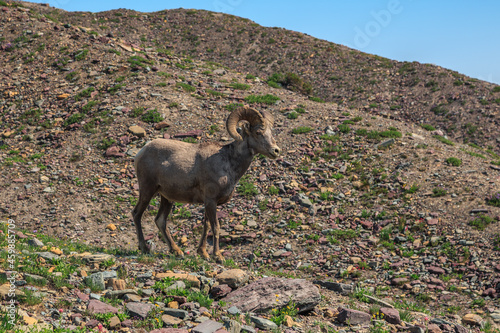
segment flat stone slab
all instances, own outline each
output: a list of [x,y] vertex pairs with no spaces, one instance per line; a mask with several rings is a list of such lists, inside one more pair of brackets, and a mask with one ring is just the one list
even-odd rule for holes
[[124,295],[129,294],[137,294],[137,291],[133,289],[124,289],[122,290],[114,290],[106,292],[105,297],[108,298],[122,298]]
[[152,309],[154,305],[147,303],[135,302],[131,302],[126,304],[126,307],[125,305],[127,311],[131,317],[137,317],[141,319],[146,319],[149,313]]
[[220,323],[212,320],[206,320],[197,326],[193,328],[191,332],[194,333],[212,333],[218,330],[224,326]]
[[113,313],[117,313],[118,309],[106,303],[102,302],[98,300],[93,299],[89,301],[87,308],[88,312],[91,314],[98,313],[96,314]]
[[48,261],[52,261],[60,258],[60,256],[50,252],[37,252],[38,256]]
[[299,308],[299,312],[305,312],[311,310],[320,302],[321,298],[318,287],[308,280],[302,279],[286,279],[274,277],[266,277],[247,285],[232,292],[222,300],[226,302],[226,308],[235,306],[242,312],[264,312],[276,308],[281,308],[287,306],[290,300]]

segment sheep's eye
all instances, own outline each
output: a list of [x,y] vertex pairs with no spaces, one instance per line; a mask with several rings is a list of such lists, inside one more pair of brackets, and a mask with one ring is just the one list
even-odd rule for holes
[[262,135],[263,134],[263,130],[259,129],[260,130],[256,130],[256,134],[258,135]]

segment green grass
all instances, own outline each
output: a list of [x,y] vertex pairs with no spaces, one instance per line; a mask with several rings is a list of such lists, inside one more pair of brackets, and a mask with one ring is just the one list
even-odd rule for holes
[[433,189],[433,192],[432,197],[441,197],[446,195],[447,194],[447,190],[445,188],[441,187],[437,187]]
[[287,116],[287,118],[292,120],[293,119],[297,119],[298,117],[298,113],[294,111],[290,112]]
[[500,191],[486,198],[486,204],[492,206],[496,207],[500,207]]
[[136,55],[137,56],[132,56],[128,58],[128,62],[133,68],[142,67],[146,67],[146,66],[154,64],[155,63],[151,60],[146,59],[140,56]]
[[402,137],[402,133],[393,128],[390,129],[385,131],[374,131],[376,130],[369,131],[365,129],[360,129],[356,130],[355,134],[361,136],[365,136],[369,139],[381,140],[383,138],[400,138]]
[[89,101],[87,104],[82,107],[82,112],[84,113],[88,113],[95,105],[99,104],[99,101]]
[[421,124],[421,127],[428,131],[434,131],[435,129],[436,128],[429,124]]
[[85,117],[85,115],[81,113],[74,113],[64,121],[64,126],[69,126],[73,124],[81,122]]
[[250,85],[241,83],[231,83],[231,87],[237,90],[248,90],[250,89]]
[[307,126],[303,126],[295,128],[292,131],[293,134],[303,134],[311,132],[313,129]]
[[142,114],[141,119],[142,121],[150,123],[156,123],[160,122],[164,120],[163,116],[158,112],[156,108],[155,109],[151,109]]
[[451,140],[447,139],[442,136],[436,135],[434,135],[434,139],[435,138],[443,143],[445,143],[445,144],[453,146],[454,144]]
[[84,98],[87,98],[91,96],[92,92],[96,91],[94,87],[90,87],[88,88],[87,88],[78,93],[75,97],[75,101],[78,101]]
[[122,89],[125,85],[124,83],[120,83],[118,84],[117,84],[109,88],[108,87],[108,92],[112,95],[116,94],[118,91]]
[[320,103],[324,103],[326,102],[322,99],[318,97],[310,96],[309,95],[309,100]]
[[225,108],[229,111],[231,112],[238,108],[243,106],[243,104],[239,103],[232,103],[225,106]]
[[41,109],[33,109],[26,111],[20,115],[18,119],[25,123],[30,124],[28,125],[34,126],[38,125],[41,119],[41,114],[42,116],[43,112]]
[[265,94],[267,95],[251,95],[247,96],[244,100],[248,103],[258,103],[271,105],[276,103],[276,102],[280,100],[280,98],[276,96],[269,94]]
[[85,59],[89,51],[88,49],[84,49],[80,51],[75,55],[75,61],[80,61]]
[[195,92],[196,90],[197,89],[193,86],[189,84],[183,82],[179,82],[175,85],[178,87],[182,88],[184,91],[189,92]]
[[350,132],[351,130],[350,126],[347,124],[341,124],[337,126],[339,127],[338,128],[340,132],[346,134]]
[[258,191],[255,185],[250,181],[250,175],[246,175],[241,178],[239,182],[239,186],[237,188],[237,192],[241,195],[245,196],[246,197],[252,197],[258,194]]
[[454,157],[451,157],[446,159],[446,162],[451,165],[454,166],[458,167],[459,166],[462,164],[462,160],[459,159]]
[[419,185],[415,184],[414,184],[406,190],[405,189],[405,193],[411,194],[416,193],[419,189],[420,188]]
[[216,96],[221,97],[219,96],[224,96],[224,93],[217,91],[209,89],[206,89],[206,93],[210,94],[208,95]]

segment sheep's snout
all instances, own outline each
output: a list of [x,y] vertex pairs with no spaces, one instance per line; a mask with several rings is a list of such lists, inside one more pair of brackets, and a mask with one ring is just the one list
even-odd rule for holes
[[280,154],[281,150],[278,146],[274,146],[273,148],[272,146],[269,152],[270,157],[274,159],[275,158],[277,158]]

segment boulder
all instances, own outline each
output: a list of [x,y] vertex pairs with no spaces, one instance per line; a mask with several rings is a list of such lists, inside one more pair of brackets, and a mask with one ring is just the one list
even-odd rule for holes
[[217,275],[216,278],[220,285],[228,285],[229,287],[234,289],[243,286],[247,281],[248,283],[249,278],[248,274],[244,271],[240,269],[229,269]]
[[110,305],[105,303],[98,300],[94,299],[90,300],[88,304],[87,309],[90,314],[95,314],[95,313],[99,314],[110,313],[117,313],[118,309]]
[[235,306],[242,312],[264,312],[274,308],[279,308],[287,306],[290,300],[299,308],[299,312],[305,312],[311,310],[320,302],[321,298],[319,290],[312,282],[302,279],[288,279],[273,277],[266,277],[247,285],[232,292],[222,300],[226,302],[227,307]]
[[369,324],[371,320],[371,318],[370,314],[361,311],[343,308],[341,308],[337,316],[337,320],[341,323],[352,325],[358,325]]

